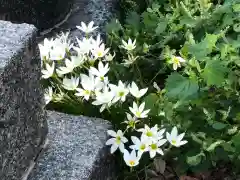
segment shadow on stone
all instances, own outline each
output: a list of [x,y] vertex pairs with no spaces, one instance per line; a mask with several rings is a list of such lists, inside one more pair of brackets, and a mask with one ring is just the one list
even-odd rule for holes
[[73,0],[0,0],[0,20],[5,20],[13,22],[20,23],[24,22],[29,24],[33,24],[40,30],[46,29],[51,27],[55,24],[63,19],[70,10],[71,9]]

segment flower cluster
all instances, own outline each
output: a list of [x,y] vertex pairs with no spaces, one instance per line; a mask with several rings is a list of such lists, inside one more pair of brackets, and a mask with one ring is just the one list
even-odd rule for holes
[[[71,99],[68,95],[68,92],[74,95],[75,98],[90,102],[94,105],[100,107],[100,112],[110,108],[112,105],[125,103],[133,99],[132,105],[128,107],[129,111],[126,114],[126,119],[124,122],[126,125],[126,129],[117,131],[109,130],[108,133],[112,138],[107,141],[105,145],[111,145],[111,153],[114,153],[118,148],[124,155],[124,159],[127,165],[132,167],[138,165],[140,159],[143,153],[148,152],[151,158],[155,158],[156,154],[164,155],[163,147],[165,146],[167,141],[173,146],[178,147],[188,142],[183,140],[184,133],[179,135],[175,126],[170,134],[164,129],[159,129],[157,125],[150,127],[144,123],[144,119],[148,118],[150,110],[145,107],[145,102],[140,99],[148,92],[148,87],[140,88],[135,82],[127,83],[120,80],[115,85],[109,81],[108,74],[112,62],[115,55],[110,53],[110,49],[106,47],[99,34],[96,38],[89,35],[97,28],[92,21],[87,25],[82,22],[81,26],[77,26],[78,29],[85,32],[86,36],[80,40],[77,37],[77,46],[74,46],[68,39],[69,33],[62,34],[55,39],[45,39],[43,44],[39,44],[40,54],[42,62],[42,79],[55,80],[60,85],[54,88],[48,87],[45,92],[45,100],[47,105],[51,101],[62,101],[66,96]],[[129,60],[125,60],[124,64],[131,65],[137,58],[132,53],[136,47],[136,41],[129,38],[127,42],[122,39],[122,45],[119,47],[124,49],[128,55]],[[139,137],[131,136],[131,140],[133,144],[128,147],[130,148],[125,148],[125,144],[130,141],[125,137],[125,133],[129,133],[129,129],[141,134]],[[144,125],[144,128],[137,128],[137,124]],[[57,94],[53,91],[57,89],[61,92]],[[126,149],[132,149],[131,153]]]

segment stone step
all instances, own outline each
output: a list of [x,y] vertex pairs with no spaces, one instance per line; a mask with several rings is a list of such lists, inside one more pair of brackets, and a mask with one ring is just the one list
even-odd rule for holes
[[48,133],[49,143],[47,148],[40,157],[34,170],[30,175],[28,180],[99,180],[107,180],[114,179],[115,171],[114,161],[109,151],[109,148],[104,145],[107,139],[107,129],[112,128],[108,121],[96,118],[92,118],[81,116],[68,115],[66,114],[52,111],[48,111],[49,135]]
[[21,180],[29,168],[39,152],[47,134],[47,123],[45,115],[43,95],[40,84],[41,67],[36,48],[36,33],[37,29],[32,25],[26,24],[14,24],[10,22],[0,21],[0,180]]

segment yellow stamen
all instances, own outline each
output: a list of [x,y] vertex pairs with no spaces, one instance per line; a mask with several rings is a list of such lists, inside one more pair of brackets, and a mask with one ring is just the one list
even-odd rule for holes
[[132,167],[133,166],[135,165],[135,161],[131,160],[130,159],[129,163]]

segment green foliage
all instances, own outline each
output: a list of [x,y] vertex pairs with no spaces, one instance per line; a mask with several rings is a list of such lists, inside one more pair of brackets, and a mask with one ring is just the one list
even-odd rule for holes
[[190,97],[198,92],[198,88],[199,89],[197,81],[195,81],[186,77],[183,76],[178,73],[173,73],[167,78],[166,82],[167,96],[170,98],[184,99]]
[[[174,158],[180,156],[183,158],[176,158],[176,168],[182,173],[187,170],[194,171],[198,170],[201,171],[204,166],[210,168],[216,166],[218,161],[224,160],[225,162],[229,161],[239,168],[240,160],[236,157],[240,157],[240,135],[238,132],[240,128],[239,120],[240,108],[240,96],[239,92],[240,86],[240,60],[239,50],[240,24],[240,1],[228,0],[223,1],[203,0],[196,1],[192,0],[180,0],[170,1],[150,0],[147,4],[143,12],[136,11],[130,13],[122,23],[122,28],[116,30],[108,31],[108,39],[111,39],[112,45],[119,43],[121,38],[125,40],[129,38],[136,39],[138,48],[133,53],[138,56],[139,70],[142,74],[142,86],[149,86],[155,81],[162,88],[160,92],[152,93],[145,98],[146,106],[152,109],[151,113],[152,119],[164,126],[175,125],[186,131],[189,141],[188,146],[193,150],[190,154],[189,148],[183,148],[179,151],[168,156]],[[173,56],[180,56],[187,61],[174,72],[171,64],[167,63]],[[120,49],[116,49],[119,58],[116,61],[120,62],[127,56]],[[147,43],[148,50],[139,47],[146,47]]]

